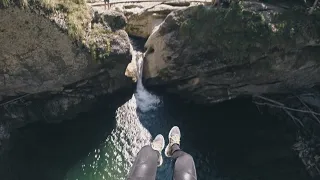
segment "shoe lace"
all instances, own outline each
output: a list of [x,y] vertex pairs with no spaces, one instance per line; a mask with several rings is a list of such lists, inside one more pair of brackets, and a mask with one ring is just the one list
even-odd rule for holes
[[151,145],[151,147],[155,150],[160,152],[162,147],[161,143],[157,142],[152,142]]
[[176,135],[174,135],[170,137],[170,143],[171,145],[176,144],[180,145],[180,136]]

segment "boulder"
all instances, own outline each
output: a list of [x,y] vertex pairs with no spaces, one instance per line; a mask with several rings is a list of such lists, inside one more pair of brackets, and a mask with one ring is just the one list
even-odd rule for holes
[[166,17],[169,13],[175,10],[185,8],[191,4],[189,3],[179,3],[167,5],[168,4],[159,3],[152,6],[135,6],[134,8],[131,6],[125,6],[123,7],[123,11],[127,17],[128,18],[128,22],[126,28],[127,33],[130,35],[143,38],[148,38],[151,33],[152,33],[153,29],[161,23]]
[[124,30],[126,19],[118,13],[96,14],[90,18],[95,21],[88,20],[90,25],[78,40],[70,36],[70,23],[67,16],[61,16],[69,35],[65,33],[65,29],[56,24],[56,18],[51,18],[47,13],[43,16],[39,14],[32,7],[24,9],[13,7],[0,10],[0,34],[0,127],[20,128],[28,123],[40,120],[48,122],[57,122],[74,117],[79,113],[87,111],[95,103],[116,92],[124,90],[132,90],[133,84],[130,79],[125,76],[125,68],[131,60],[130,41],[128,35]]
[[95,11],[94,19],[93,22],[95,23],[99,23],[104,25],[106,29],[114,30],[123,29],[124,29],[127,24],[127,20],[123,13],[122,13],[115,11],[103,11],[101,12]]
[[172,12],[156,30],[151,34],[146,43],[147,50],[145,54],[143,77],[145,85],[149,87],[162,86],[168,91],[199,103],[214,103],[241,96],[268,93],[285,93],[303,87],[311,87],[320,82],[320,70],[319,66],[320,60],[320,18],[319,13],[307,14],[305,9],[286,9],[257,2],[242,1],[238,3],[232,2],[228,8],[218,8],[210,6],[197,6]]

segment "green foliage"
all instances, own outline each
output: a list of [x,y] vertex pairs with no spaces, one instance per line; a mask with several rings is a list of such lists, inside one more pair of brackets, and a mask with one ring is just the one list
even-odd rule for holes
[[58,9],[66,13],[67,15],[66,17],[68,29],[68,33],[72,38],[76,40],[80,40],[84,38],[86,32],[85,29],[91,21],[91,17],[87,6],[86,5],[85,0],[46,0],[44,0],[49,2],[45,5],[45,6],[52,9],[53,8]]
[[[86,4],[86,0],[0,0],[0,7],[7,7],[15,5],[22,7],[34,6],[40,8],[49,14],[55,11],[59,11],[65,15],[67,27],[67,31],[70,37],[75,40],[81,43],[87,47],[91,53],[92,59],[96,62],[102,62],[110,55],[111,49],[111,44],[108,36],[111,32],[106,30],[104,27],[94,27],[90,33],[90,36],[86,34],[86,30],[91,22],[91,18],[90,11]],[[95,42],[100,40],[104,41],[101,43]],[[99,38],[103,36],[103,40]],[[101,45],[106,47],[100,47]]]
[[1,7],[5,8],[10,6],[11,5],[15,4],[21,7],[27,7],[28,5],[28,0],[0,0],[0,9]]
[[106,42],[106,47],[105,52],[106,50],[105,56],[109,56],[111,51],[111,44],[109,39],[107,39]]
[[49,12],[53,12],[55,10],[61,11],[61,12],[66,14],[66,20],[68,29],[68,33],[72,38],[76,40],[80,40],[84,38],[85,34],[85,29],[91,21],[91,18],[90,13],[85,0],[0,0],[0,7],[7,7],[11,5],[18,5],[21,7],[28,7],[29,4],[36,5],[38,5]]
[[106,46],[104,51],[101,51],[100,47],[99,49],[97,43],[93,42],[89,44],[89,47],[92,59],[95,63],[103,63],[106,58],[110,55],[111,49],[110,42],[108,39],[106,42]]
[[97,63],[97,54],[96,49],[97,47],[95,43],[91,43],[93,44],[89,44],[89,47],[90,51],[93,61]]
[[187,17],[180,20],[180,38],[194,47],[201,49],[214,49],[219,63],[228,63],[241,64],[250,62],[249,55],[252,57],[252,53],[255,53],[255,57],[263,57],[267,51],[276,47],[283,51],[287,51],[300,45],[299,43],[305,44],[309,41],[320,38],[320,19],[314,15],[308,15],[306,11],[296,10],[285,12],[281,14],[268,14],[272,17],[272,21],[267,21],[263,13],[246,10],[243,6],[242,2],[237,3],[231,3],[230,8],[217,8],[205,6],[192,7],[185,15],[186,12],[181,11],[180,17]]
[[10,5],[11,1],[12,0],[0,0],[0,7],[8,7]]
[[68,31],[69,35],[75,39],[79,40],[85,37],[85,29],[90,21],[90,14],[89,14],[86,6],[83,6],[77,5],[75,8],[68,12],[67,21],[68,27]]
[[[262,43],[258,46],[268,46],[268,39],[271,32],[261,15],[251,12],[243,10],[241,4],[235,3],[229,8],[215,8],[203,6],[199,6],[194,9],[188,19],[183,21],[180,27],[180,35],[195,47],[201,47],[205,48],[210,47],[214,47],[217,51],[217,52],[221,57],[220,61],[227,61],[231,60],[234,62],[238,60],[240,62],[247,59],[247,50],[254,50],[251,44]],[[264,42],[260,40],[264,38]]]
[[77,5],[85,6],[85,0],[29,0],[38,3],[43,7],[47,9],[52,9],[50,10],[58,9],[63,10],[67,12],[69,11],[73,11],[74,8],[78,6]]
[[317,14],[313,14],[309,15],[310,14],[305,13],[304,9],[295,9],[292,11],[288,11],[283,13],[276,16],[274,23],[276,27],[284,38],[290,42],[287,43],[295,43],[292,45],[295,45],[300,42],[306,42],[315,40],[320,38],[320,18]]
[[109,36],[111,32],[105,29],[102,25],[98,24],[97,24],[93,26],[91,31],[90,36],[87,40],[88,45],[90,48],[90,52],[94,54],[92,54],[92,58],[97,64],[98,62],[102,63],[108,58],[111,52],[111,43],[109,37]]
[[94,26],[91,32],[91,33],[93,36],[106,35],[112,33],[111,31],[107,30],[103,27],[99,26]]

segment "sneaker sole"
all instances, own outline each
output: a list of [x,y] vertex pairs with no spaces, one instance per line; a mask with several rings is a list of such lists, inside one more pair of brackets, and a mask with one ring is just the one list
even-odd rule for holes
[[159,152],[160,154],[158,161],[158,165],[156,166],[160,167],[163,163],[163,159],[161,154],[165,146],[165,140],[163,136],[164,135],[160,135],[162,140],[162,146]]
[[165,151],[166,158],[167,157],[171,157],[171,155],[169,155],[169,153],[170,149],[168,148],[170,148],[169,145],[167,145]]
[[162,148],[161,146],[160,153],[161,153],[165,146],[165,140],[163,136],[161,135],[157,135],[163,137],[161,138],[162,140]]
[[163,159],[161,155],[160,154],[158,161],[158,165],[156,166],[160,167],[163,163]]
[[161,153],[165,146],[165,140],[163,136],[161,134],[162,138],[162,146],[160,152]]

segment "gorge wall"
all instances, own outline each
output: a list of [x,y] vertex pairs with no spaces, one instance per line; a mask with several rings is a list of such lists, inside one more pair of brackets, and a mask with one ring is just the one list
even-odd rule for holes
[[30,1],[28,5],[23,8],[14,3],[0,9],[0,56],[0,148],[1,140],[9,138],[10,129],[21,127],[30,122],[40,121],[51,122],[59,122],[64,119],[74,118],[78,113],[88,111],[96,103],[100,101],[107,101],[107,96],[119,91],[128,91],[128,97],[122,96],[124,102],[133,92],[133,83],[125,74],[125,70],[131,59],[131,49],[129,37],[125,31],[126,19],[121,13],[111,11],[106,13],[96,13],[82,1],[69,1],[69,4],[62,1],[52,1],[56,4],[41,4],[42,1]]
[[[132,35],[147,38],[143,77],[146,85],[154,88],[163,87],[166,91],[201,104],[211,104],[242,96],[249,96],[267,93],[284,93],[303,88],[309,88],[319,84],[320,17],[318,10],[309,15],[305,9],[296,9],[290,6],[269,5],[258,2],[225,3],[214,5],[188,7],[189,3],[176,4],[164,3],[152,9],[143,9],[136,14],[129,11],[139,6],[126,6],[126,12],[112,11],[97,11],[87,6],[85,1],[73,0],[68,1],[60,0],[47,4],[42,1],[13,1],[4,8],[0,1],[0,80],[0,153],[5,140],[9,138],[10,131],[35,121],[56,122],[72,118],[81,112],[86,112],[99,103],[108,105],[109,97],[120,91],[128,91],[128,97],[133,93],[133,82],[124,75],[136,76],[136,64],[131,63],[130,68],[125,71],[132,58],[133,52],[127,32]],[[317,148],[312,153],[299,158],[307,162],[319,162]],[[311,123],[312,112],[309,117],[294,115],[302,119],[302,124],[319,128],[318,122]],[[315,102],[313,97],[303,97],[311,104]],[[125,101],[127,97],[122,95],[113,98]],[[29,2],[21,7],[16,7],[22,2]],[[313,168],[317,172],[317,163]],[[304,141],[298,145],[305,146]],[[158,26],[162,19],[166,20]],[[307,107],[302,104],[305,112]],[[129,22],[125,16],[131,18]]]
[[252,1],[241,1],[237,3],[231,3],[228,8],[209,6],[196,6],[183,10],[173,11],[151,35],[146,44],[147,49],[144,64],[144,76],[146,86],[164,86],[168,92],[175,93],[199,103],[214,103],[241,96],[268,93],[284,93],[301,88],[310,88],[320,82],[319,54],[320,46],[320,17],[318,12],[310,14],[303,8],[290,7],[285,8]]
[[[166,18],[152,33],[145,44],[146,49],[144,63],[143,76],[145,85],[150,88],[163,90],[189,100],[197,104],[212,104],[240,97],[254,97],[253,101],[258,108],[267,107],[262,113],[273,114],[295,124],[297,140],[294,148],[311,176],[316,179],[319,177],[319,158],[320,151],[319,144],[320,140],[319,101],[320,68],[320,17],[319,6],[314,1],[310,4],[293,1],[283,1],[279,2],[268,1],[274,5],[262,3],[267,1],[230,1],[228,5],[209,6],[201,5],[171,12]],[[315,6],[312,12],[308,7]]]

